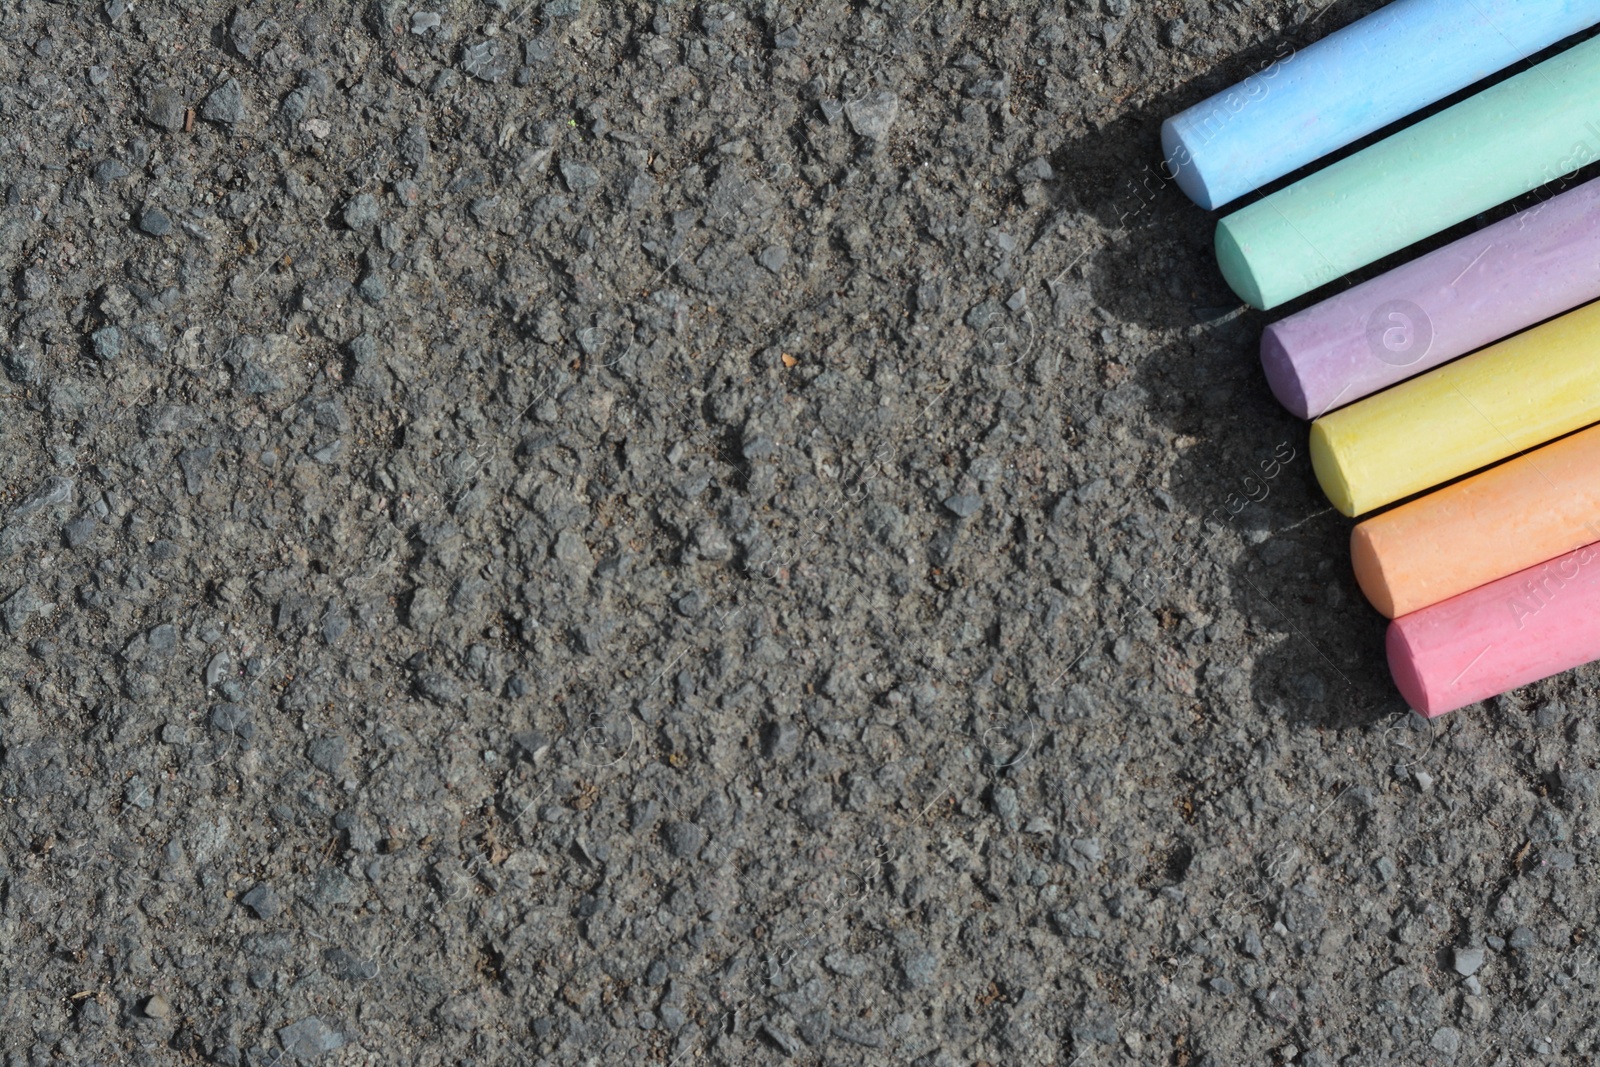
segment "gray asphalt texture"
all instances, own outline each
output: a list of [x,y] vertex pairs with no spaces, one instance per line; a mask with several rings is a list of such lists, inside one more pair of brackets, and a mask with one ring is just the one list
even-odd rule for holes
[[1272,402],[1255,358],[1265,316],[1240,309],[1211,258],[1214,221],[1157,174],[1159,121],[1377,5],[1251,2],[536,4],[0,1],[0,364],[0,1056],[5,1064],[1173,1064],[1573,1063],[1600,1047],[1595,1017],[1594,670],[1571,674],[1430,724],[1408,713],[1387,680],[1380,619],[1353,584],[1344,521],[1315,489],[1300,424]]

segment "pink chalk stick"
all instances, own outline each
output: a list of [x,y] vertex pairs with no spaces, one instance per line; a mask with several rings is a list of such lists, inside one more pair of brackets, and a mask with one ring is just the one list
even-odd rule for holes
[[1432,718],[1600,658],[1600,543],[1595,543],[1396,619],[1389,627],[1386,642],[1389,663],[1396,685],[1412,708]]
[[1600,179],[1595,179],[1269,326],[1261,339],[1261,359],[1271,388],[1281,403],[1301,418],[1313,418],[1600,297]]

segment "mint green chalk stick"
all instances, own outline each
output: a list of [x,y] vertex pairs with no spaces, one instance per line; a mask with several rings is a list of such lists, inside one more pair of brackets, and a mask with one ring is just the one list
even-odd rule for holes
[[1600,159],[1600,38],[1594,38],[1426,119],[1222,219],[1214,238],[1222,273],[1235,292],[1254,308],[1269,309]]

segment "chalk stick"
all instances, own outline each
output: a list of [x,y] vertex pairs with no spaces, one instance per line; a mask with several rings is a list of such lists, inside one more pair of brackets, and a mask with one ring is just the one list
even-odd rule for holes
[[1600,159],[1600,37],[1580,44],[1337,162],[1222,219],[1214,239],[1222,273],[1235,292],[1252,306],[1266,310],[1311,291],[1346,274]]
[[1600,540],[1600,427],[1591,427],[1360,523],[1351,532],[1351,555],[1358,583],[1373,606],[1390,618],[1407,614]]
[[1600,0],[1399,0],[1297,51],[1285,42],[1244,81],[1164,121],[1161,140],[1168,172],[1189,197],[1204,208],[1215,209],[1483,79],[1600,21]]
[[1355,517],[1600,421],[1600,306],[1597,302],[1319,418],[1311,425],[1310,448],[1313,470],[1326,495],[1340,512]]
[[1394,681],[1410,707],[1432,718],[1600,658],[1600,545],[1592,544],[1402,617],[1390,623],[1386,638],[1387,655]]
[[1313,418],[1600,297],[1600,178],[1556,196],[1267,327],[1259,350],[1268,381],[1278,401],[1301,418]]

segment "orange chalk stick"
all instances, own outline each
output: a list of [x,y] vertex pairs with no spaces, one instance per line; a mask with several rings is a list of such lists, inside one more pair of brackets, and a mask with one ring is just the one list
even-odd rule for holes
[[1389,618],[1405,615],[1600,540],[1600,426],[1596,426],[1521,456],[1356,525],[1351,536],[1352,560],[1359,584],[1372,605]]

